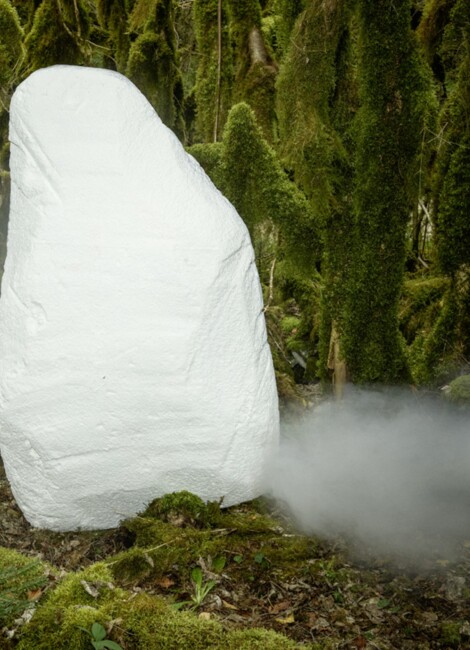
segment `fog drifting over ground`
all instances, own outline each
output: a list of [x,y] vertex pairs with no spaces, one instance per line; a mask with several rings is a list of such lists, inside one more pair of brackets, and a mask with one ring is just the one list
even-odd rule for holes
[[274,496],[287,504],[300,527],[307,532],[326,536],[342,534],[378,553],[396,553],[414,561],[431,557],[451,555],[462,541],[470,540],[470,421],[469,412],[460,411],[440,400],[414,396],[410,393],[352,391],[341,401],[328,401],[315,408],[311,414],[297,423],[284,425],[280,452],[271,469],[271,490]]

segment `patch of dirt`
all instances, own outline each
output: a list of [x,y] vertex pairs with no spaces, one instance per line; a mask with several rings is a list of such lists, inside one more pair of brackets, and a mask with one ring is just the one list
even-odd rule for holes
[[[425,569],[418,570],[387,558],[379,558],[370,552],[359,560],[354,558],[345,540],[312,540],[310,555],[290,567],[269,555],[276,547],[275,534],[279,535],[279,546],[289,537],[297,539],[282,512],[270,512],[279,524],[270,534],[270,546],[263,547],[261,533],[243,536],[243,550],[226,552],[222,569],[216,575],[211,564],[214,558],[194,558],[201,569],[204,583],[215,582],[206,597],[195,609],[200,616],[217,619],[228,627],[267,627],[282,633],[299,642],[314,643],[324,650],[340,649],[393,650],[470,649],[470,541],[462,544],[458,560],[433,559]],[[124,527],[108,531],[55,533],[33,529],[26,521],[16,505],[3,470],[0,465],[0,545],[18,550],[28,555],[37,556],[69,572],[107,558],[129,547],[131,542]],[[191,599],[191,583],[188,577],[190,567],[173,565],[168,573],[149,583],[136,581],[130,588],[137,590],[146,589],[177,601]],[[231,510],[237,518],[254,518],[257,506],[247,504]],[[235,530],[214,530],[212,535],[237,534]],[[247,571],[241,571],[242,554],[246,561]]]

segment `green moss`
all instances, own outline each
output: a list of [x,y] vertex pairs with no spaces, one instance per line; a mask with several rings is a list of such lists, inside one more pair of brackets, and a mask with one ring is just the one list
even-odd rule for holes
[[144,594],[132,594],[113,586],[111,573],[101,564],[97,564],[82,572],[66,576],[56,588],[38,608],[31,622],[23,628],[18,646],[19,650],[62,650],[67,647],[76,650],[86,650],[90,644],[89,637],[80,628],[90,629],[93,623],[98,622],[108,629],[107,638],[118,642],[127,650],[187,650],[185,648],[222,650],[244,648],[248,650],[257,649],[294,650],[298,645],[279,634],[257,629],[244,631],[226,632],[218,622],[203,620],[190,613],[177,612],[170,608],[162,599]]
[[454,380],[450,383],[448,392],[446,393],[446,397],[451,401],[468,406],[470,405],[470,375],[466,374],[468,375],[463,375]]
[[232,56],[229,37],[227,5],[227,0],[222,0],[222,17],[220,75],[218,65],[219,58],[218,43],[218,0],[194,0],[193,7],[193,12],[199,59],[197,68],[195,93],[197,110],[196,117],[196,136],[200,141],[207,142],[217,141],[221,134],[230,108],[233,80]]
[[247,104],[242,103],[232,107],[223,137],[223,162],[225,169],[225,190],[228,198],[232,201],[252,233],[256,224],[269,219],[279,226],[286,245],[299,264],[302,264],[311,271],[315,260],[320,256],[320,241],[317,226],[305,198],[284,171],[274,151],[264,139],[253,112]]
[[[152,570],[155,566],[155,561],[148,552],[138,547],[134,547],[113,557],[113,558],[108,564],[114,577],[120,584],[124,586],[141,582],[151,574]],[[166,561],[164,564],[159,563],[159,567],[162,575],[172,566]]]
[[[108,565],[114,579],[125,586],[142,584],[151,585],[159,582],[163,576],[171,575],[174,583],[188,586],[190,568],[196,565],[202,557],[209,565],[214,558],[225,557],[227,561],[223,573],[238,579],[274,570],[285,576],[297,573],[302,565],[315,552],[315,543],[305,536],[285,535],[278,522],[267,515],[243,507],[220,510],[215,504],[210,504],[201,524],[198,498],[186,493],[178,493],[163,499],[163,505],[153,506],[152,512],[123,522],[123,528],[134,538],[134,547],[110,559]],[[190,515],[186,506],[191,496],[194,500],[190,505]],[[260,553],[266,559],[263,563],[256,560]],[[237,556],[243,560],[237,563],[231,559]],[[175,500],[184,505],[175,505]]]
[[11,623],[28,608],[34,607],[36,603],[28,600],[28,592],[39,589],[46,585],[48,569],[47,565],[34,558],[27,557],[13,550],[0,547],[0,626],[7,626]]
[[343,350],[352,381],[362,383],[380,382],[393,383],[409,380],[404,342],[398,330],[398,302],[404,273],[406,229],[412,204],[416,197],[422,134],[433,113],[434,104],[429,73],[421,58],[410,23],[411,2],[403,2],[395,12],[387,0],[371,3],[366,0],[359,2],[360,28],[360,49],[359,70],[361,107],[357,117],[354,200],[355,230],[354,252],[348,289],[349,295],[343,338]]
[[412,345],[417,335],[429,334],[434,326],[442,308],[442,299],[450,284],[447,277],[425,277],[406,280],[404,284],[400,302],[399,314],[400,328],[404,335],[408,345]]
[[230,34],[233,45],[234,69],[233,103],[245,102],[249,104],[254,111],[259,125],[268,141],[273,141],[275,136],[275,81],[277,73],[277,68],[265,43],[261,23],[261,9],[259,0],[227,0],[230,19]]
[[276,22],[276,39],[278,43],[278,56],[281,58],[288,51],[291,35],[293,31],[295,22],[298,17],[304,9],[306,4],[305,0],[275,0],[274,5],[274,11],[278,18]]
[[462,624],[459,622],[453,621],[449,621],[442,624],[441,629],[441,637],[440,641],[448,646],[455,648],[460,647],[461,639],[460,629]]
[[128,18],[126,6],[126,0],[97,0],[97,13],[101,26],[106,29],[108,38],[106,44],[110,49],[115,62],[115,66],[118,71],[124,72],[126,68],[130,45],[127,22]]
[[18,648],[22,650],[49,650],[69,647],[78,650],[89,648],[89,639],[79,626],[89,629],[94,621],[106,625],[112,618],[112,613],[120,605],[123,610],[130,598],[123,590],[113,587],[111,574],[101,562],[75,574],[70,574],[63,578],[53,591],[49,592],[43,603],[38,607],[30,624],[23,628]]
[[223,151],[223,147],[222,143],[210,143],[206,144],[197,144],[188,148],[188,152],[199,162],[218,189],[224,192],[224,180],[222,160]]
[[178,520],[178,525],[187,525],[201,527],[206,527],[210,525],[212,519],[218,516],[219,512],[219,508],[217,504],[211,503],[207,504],[197,496],[187,491],[180,491],[163,496],[152,501],[141,515],[142,517],[153,518],[157,518],[167,522],[174,523]]
[[444,179],[440,196],[438,217],[439,247],[439,254],[442,266],[445,271],[452,274],[456,272],[460,265],[470,263],[470,221],[467,217],[470,213],[470,130],[452,153],[450,157],[448,169]]
[[15,8],[18,14],[21,25],[24,30],[26,34],[30,31],[33,21],[35,12],[39,5],[41,4],[42,0],[11,0],[10,4]]
[[87,62],[91,52],[87,42],[90,29],[90,17],[83,0],[77,0],[78,16],[75,11],[74,3],[64,2],[64,0],[44,0],[35,13],[32,27],[26,39],[28,74],[42,67],[46,67],[56,64],[81,64]]
[[425,336],[422,334],[417,336],[410,349],[409,355],[413,379],[417,384],[432,384],[445,376],[448,368],[452,367],[457,355],[456,351],[457,333],[458,307],[456,296],[455,287],[451,286],[441,299],[440,312],[429,334]]
[[12,85],[12,79],[17,78],[23,55],[23,46],[22,44],[23,32],[20,26],[18,15],[16,11],[7,0],[0,0],[0,32],[2,36],[0,46],[0,87],[3,92]]
[[311,202],[313,213],[320,226],[324,246],[321,266],[323,279],[321,306],[321,323],[317,331],[319,338],[319,377],[329,379],[328,362],[331,332],[334,322],[336,330],[341,331],[345,299],[345,287],[350,271],[352,220],[351,197],[352,193],[353,159],[351,124],[357,105],[355,50],[356,30],[353,20],[351,3],[334,2],[326,3],[315,0],[300,15],[291,36],[291,44],[284,58],[277,83],[279,126],[281,137],[281,153],[294,172],[296,181],[303,188]]
[[129,19],[130,27],[135,34],[135,39],[130,48],[126,71],[127,76],[139,87],[156,110],[163,122],[182,137],[183,131],[182,117],[183,105],[183,89],[181,76],[179,70],[175,36],[174,19],[175,9],[174,0],[137,0]]
[[293,330],[298,328],[301,322],[299,318],[295,316],[285,316],[281,321],[280,325],[283,332],[288,334],[292,332]]

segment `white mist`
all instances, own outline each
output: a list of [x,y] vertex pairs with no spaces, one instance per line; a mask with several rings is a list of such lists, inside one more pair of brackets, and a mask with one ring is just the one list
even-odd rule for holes
[[356,544],[365,545],[377,553],[398,553],[414,560],[442,554],[449,555],[465,540],[470,538],[470,429],[469,414],[446,405],[442,400],[432,400],[394,391],[370,392],[353,390],[341,401],[328,401],[315,408],[311,414],[295,424],[285,424],[280,452],[272,467],[270,490],[275,498],[286,503],[299,526],[307,532],[327,536],[339,534],[346,536]]

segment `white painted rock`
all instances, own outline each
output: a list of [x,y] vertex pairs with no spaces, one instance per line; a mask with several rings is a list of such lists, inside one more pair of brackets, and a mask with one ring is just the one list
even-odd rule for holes
[[263,470],[278,441],[278,410],[272,362],[267,342],[261,292],[249,235],[241,219],[130,81],[115,72],[67,66],[57,66],[37,71],[19,86],[12,100],[10,124],[12,195],[7,257],[0,304],[0,443],[6,471],[19,505],[32,525],[56,530],[108,528],[143,508],[152,498],[185,488],[208,500],[223,498],[225,507],[258,496],[263,488]]

